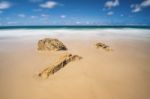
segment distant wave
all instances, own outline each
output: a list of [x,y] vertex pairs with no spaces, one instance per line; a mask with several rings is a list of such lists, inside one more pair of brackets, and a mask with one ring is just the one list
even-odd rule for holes
[[32,29],[17,29],[9,30],[11,29],[0,30],[0,38],[21,37],[27,37],[25,36],[32,37],[38,36],[51,37],[56,37],[70,39],[74,39],[78,38],[87,39],[96,38],[98,37],[110,39],[115,38],[131,38],[146,39],[150,39],[150,30],[148,29],[133,29],[129,28],[117,29],[113,29],[109,28],[111,29],[36,29],[38,30]]

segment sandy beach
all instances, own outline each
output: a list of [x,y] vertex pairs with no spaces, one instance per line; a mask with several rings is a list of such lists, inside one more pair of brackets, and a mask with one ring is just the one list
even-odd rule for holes
[[[85,29],[81,30],[67,29],[48,29],[34,30],[30,29],[6,30],[0,30],[0,95],[0,99],[150,99],[150,46],[150,29],[128,29],[91,29],[87,30]],[[37,78],[37,74],[43,69],[47,67],[50,63],[57,59],[61,54],[67,51],[47,52],[48,51],[39,52],[37,49],[37,44],[38,40],[44,38],[56,38],[63,42],[68,48],[67,52],[79,55],[84,58],[79,61],[72,62],[68,64],[63,68],[47,79],[42,80]],[[106,51],[102,49],[97,49],[95,45],[98,42],[102,42],[110,46],[114,51]]]

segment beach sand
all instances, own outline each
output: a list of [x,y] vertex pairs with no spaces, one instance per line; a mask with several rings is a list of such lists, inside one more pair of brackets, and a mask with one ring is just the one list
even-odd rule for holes
[[[113,29],[98,29],[96,30],[8,30],[1,30],[1,33],[6,34],[0,37],[0,99],[150,99],[150,34],[150,30],[126,29],[119,30]],[[69,53],[79,55],[83,57],[81,60],[69,63],[63,68],[54,74],[55,75],[50,75],[48,79],[40,79],[36,76],[40,71],[44,69],[51,63],[55,60],[63,53],[66,51],[52,52],[39,52],[37,49],[37,43],[39,39],[46,38],[56,38],[63,42],[67,47]],[[105,43],[110,46],[114,51],[106,51],[102,49],[97,49],[95,44],[99,42]],[[13,33],[20,34],[13,37]],[[31,33],[35,35],[26,35]]]

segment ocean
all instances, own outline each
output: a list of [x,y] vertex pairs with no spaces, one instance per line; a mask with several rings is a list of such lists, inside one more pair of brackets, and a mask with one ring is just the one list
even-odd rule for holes
[[129,28],[144,29],[150,29],[150,26],[0,26],[0,29],[100,29],[115,28],[120,28],[118,29],[123,28]]

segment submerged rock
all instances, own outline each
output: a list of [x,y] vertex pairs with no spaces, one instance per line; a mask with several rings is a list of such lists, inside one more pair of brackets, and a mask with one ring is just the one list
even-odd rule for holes
[[63,50],[67,50],[67,48],[62,42],[57,39],[47,38],[43,39],[38,41],[38,50],[42,50],[55,51]]
[[96,44],[97,49],[98,48],[101,48],[107,51],[111,51],[112,49],[107,45],[103,43],[100,42]]
[[48,78],[49,76],[49,75],[53,74],[65,66],[69,63],[73,61],[79,60],[83,58],[77,55],[73,55],[68,53],[61,55],[59,59],[57,60],[55,61],[57,62],[55,62],[49,66],[37,75],[42,78]]

